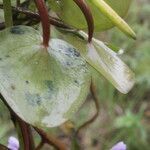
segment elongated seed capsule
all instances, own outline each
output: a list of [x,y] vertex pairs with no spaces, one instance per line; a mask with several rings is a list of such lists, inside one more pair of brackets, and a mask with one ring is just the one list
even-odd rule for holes
[[136,35],[135,33],[130,27],[117,13],[103,0],[92,0],[92,2],[104,15],[112,21],[113,24],[114,22],[114,26],[115,25],[123,32],[128,36],[134,39],[136,39]]

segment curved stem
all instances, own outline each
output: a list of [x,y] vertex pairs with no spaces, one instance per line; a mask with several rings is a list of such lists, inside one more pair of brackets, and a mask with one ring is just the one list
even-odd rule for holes
[[91,83],[91,88],[90,86],[91,93],[93,97],[94,103],[96,108],[96,112],[92,118],[87,121],[77,129],[76,134],[77,135],[80,131],[81,130],[89,125],[94,122],[97,118],[99,114],[99,109],[100,111],[98,99],[96,93],[96,88],[94,84],[93,83],[92,81]]
[[15,123],[15,124],[18,134],[20,146],[21,149],[30,150],[30,142],[28,138],[28,132],[27,125],[19,119],[14,114],[12,117]]
[[13,25],[12,14],[11,4],[11,0],[3,0],[3,7],[4,11],[5,23],[6,27],[11,27]]
[[74,0],[75,4],[76,3],[83,13],[86,19],[88,27],[88,42],[90,43],[92,40],[94,29],[94,22],[93,17],[91,11],[89,7],[84,0]]
[[34,127],[34,129],[38,132],[41,137],[42,141],[41,143],[43,144],[43,142],[51,145],[57,149],[58,150],[67,150],[67,148],[65,144],[60,141],[56,138],[47,134],[42,130],[38,128]]
[[18,117],[12,110],[11,112],[11,116],[16,128],[18,134],[20,146],[20,149],[30,150],[35,149],[34,142],[32,135],[31,126]]
[[[37,13],[33,12],[29,10],[24,9],[20,7],[12,7],[12,10],[15,12],[25,14],[27,16],[34,18],[38,20],[40,19],[40,15]],[[60,20],[51,16],[49,16],[49,23],[55,26],[63,28],[70,28],[66,25]],[[1,9],[1,4],[0,7]]]
[[46,8],[44,0],[35,0],[35,3],[39,12],[39,13],[41,20],[43,31],[43,44],[46,48],[47,47],[49,46],[50,32],[50,28],[49,17],[47,8]]
[[7,107],[10,113],[11,117],[12,120],[16,128],[19,138],[21,146],[20,150],[21,149],[30,150],[34,149],[34,142],[31,131],[30,125],[26,123],[16,115],[16,114],[10,107],[7,103],[3,96],[0,93],[0,97],[1,99]]

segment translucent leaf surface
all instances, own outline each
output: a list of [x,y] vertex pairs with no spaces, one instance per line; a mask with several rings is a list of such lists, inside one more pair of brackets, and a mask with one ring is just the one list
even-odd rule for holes
[[85,57],[87,61],[92,66],[99,72],[107,79],[121,92],[125,94],[131,89],[134,83],[134,75],[133,73],[124,62],[120,59],[116,53],[104,45],[101,41],[95,40],[94,39],[93,44],[88,44],[87,49],[87,53]]
[[93,40],[92,44],[90,44],[86,45],[86,41],[82,38],[79,38],[79,34],[81,37],[81,34],[86,40],[87,36],[88,35],[83,32],[82,31],[78,33],[78,38],[77,36],[70,33],[63,33],[56,31],[55,34],[55,36],[59,37],[65,40],[73,45],[78,49],[79,49],[82,56],[90,65],[100,73],[108,80],[121,92],[125,94],[126,93],[133,87],[134,83],[134,74],[129,68],[119,57],[115,52],[108,47],[102,42],[93,38]]
[[76,51],[75,48],[66,42],[58,39],[51,39],[49,48],[47,50],[43,48],[40,44],[42,39],[38,32],[32,28],[23,26],[15,26],[17,27],[9,28],[0,32],[0,91],[8,103],[15,112],[23,119],[27,122],[33,125],[40,127],[50,127],[57,126],[64,122],[73,115],[84,101],[87,95],[89,89],[90,79],[90,74],[87,67],[86,63],[80,56],[79,52]]

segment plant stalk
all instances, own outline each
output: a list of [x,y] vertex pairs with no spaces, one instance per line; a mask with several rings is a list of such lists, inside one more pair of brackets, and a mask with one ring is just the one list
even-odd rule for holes
[[35,0],[35,3],[39,12],[40,17],[42,25],[43,31],[43,43],[41,44],[45,45],[43,46],[47,48],[49,46],[50,32],[50,28],[49,17],[47,8],[46,8],[44,0]]
[[5,25],[7,27],[9,27],[13,26],[12,12],[11,4],[11,0],[3,0],[3,7],[4,11]]
[[76,135],[83,129],[95,121],[99,115],[100,109],[99,102],[96,92],[96,88],[93,82],[94,81],[91,81],[91,85],[90,89],[94,102],[96,110],[96,111],[93,117],[91,118],[79,127],[76,132]]
[[86,19],[88,27],[88,42],[90,43],[92,40],[94,29],[94,21],[91,10],[85,1],[86,0],[74,0],[75,4],[76,3],[83,13]]
[[51,145],[58,150],[67,150],[67,146],[59,140],[58,139],[54,137],[49,135],[42,130],[38,128],[34,127],[34,128],[41,137],[42,141],[41,140],[40,146],[37,147],[39,147],[44,146],[42,145],[46,143],[50,145]]
[[16,128],[18,134],[20,146],[20,149],[23,150],[23,149],[26,150],[33,150],[35,149],[33,137],[32,138],[31,126],[23,121],[23,120],[19,118],[16,114],[10,107],[7,103],[3,96],[0,93],[0,97],[1,99],[7,107],[10,113],[11,117],[12,120]]

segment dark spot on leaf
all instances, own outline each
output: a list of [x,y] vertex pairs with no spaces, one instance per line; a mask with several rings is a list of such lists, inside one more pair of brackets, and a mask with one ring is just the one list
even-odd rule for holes
[[13,85],[11,85],[11,89],[14,90],[15,90],[15,86]]
[[22,28],[18,26],[15,26],[11,28],[10,31],[12,34],[24,34],[25,32]]
[[75,56],[78,57],[80,56],[80,53],[75,50],[74,53]]
[[52,90],[53,92],[54,88],[53,81],[49,80],[46,80],[45,83],[51,92]]
[[0,62],[2,59],[3,58],[0,58]]
[[70,47],[67,49],[69,53],[70,54],[74,56],[79,57],[80,55],[80,53],[76,51],[76,49],[72,47]]
[[29,84],[29,81],[28,80],[24,81],[27,83],[25,84]]
[[76,80],[73,81],[77,84],[78,84],[80,83]]
[[41,98],[39,94],[32,94],[28,92],[24,95],[26,95],[26,98],[29,104],[33,106],[41,105]]

